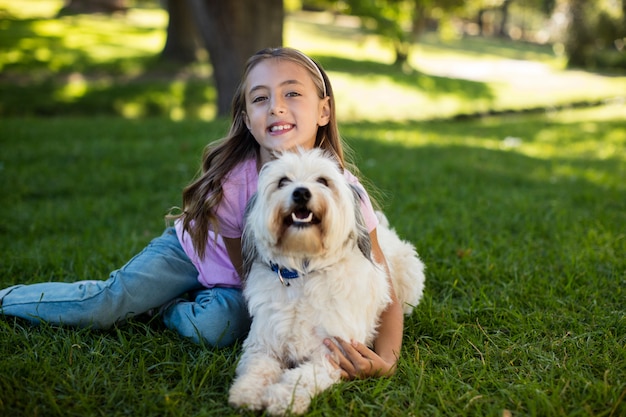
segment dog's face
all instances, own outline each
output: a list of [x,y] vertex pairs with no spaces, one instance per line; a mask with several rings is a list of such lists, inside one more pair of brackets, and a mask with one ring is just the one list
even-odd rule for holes
[[253,236],[257,250],[264,253],[270,259],[275,256],[308,257],[327,256],[328,252],[341,251],[341,246],[347,244],[349,239],[358,239],[363,233],[364,228],[356,191],[347,181],[336,162],[327,156],[320,150],[284,153],[277,159],[265,165],[260,174],[257,193],[250,203],[247,214],[245,240]]

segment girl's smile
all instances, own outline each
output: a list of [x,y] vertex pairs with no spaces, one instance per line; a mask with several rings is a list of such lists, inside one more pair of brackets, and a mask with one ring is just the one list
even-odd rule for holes
[[326,125],[329,121],[330,115],[329,98],[321,98],[311,74],[301,65],[285,59],[269,59],[259,63],[249,72],[245,88],[246,109],[244,113],[244,122],[260,146],[260,161],[261,165],[270,160],[273,152],[293,149],[297,147],[312,149],[315,145],[318,127]]
[[283,132],[289,131],[289,130],[293,129],[294,125],[288,124],[277,123],[272,125],[271,125],[269,129],[271,134],[280,134]]

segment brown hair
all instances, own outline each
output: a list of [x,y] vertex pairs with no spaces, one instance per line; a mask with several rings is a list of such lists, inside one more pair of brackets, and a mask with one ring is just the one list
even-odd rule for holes
[[177,215],[168,215],[168,219],[182,218],[184,230],[190,234],[196,252],[201,259],[204,255],[208,239],[209,227],[218,233],[218,228],[215,210],[220,203],[223,196],[222,182],[228,173],[238,164],[257,155],[260,147],[245,125],[244,115],[246,108],[245,91],[247,78],[251,70],[259,63],[268,59],[286,60],[300,65],[309,72],[316,86],[320,98],[329,97],[330,114],[329,123],[318,128],[315,145],[325,150],[334,156],[343,169],[346,165],[343,143],[339,135],[335,112],[335,104],[331,84],[323,68],[306,55],[293,48],[264,48],[249,58],[245,66],[241,81],[233,97],[231,112],[232,122],[227,136],[207,145],[203,154],[201,175],[183,190],[183,212]]

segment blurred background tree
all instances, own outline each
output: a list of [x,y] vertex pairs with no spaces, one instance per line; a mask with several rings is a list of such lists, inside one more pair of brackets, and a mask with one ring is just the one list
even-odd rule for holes
[[[240,72],[249,56],[265,47],[282,45],[284,10],[282,0],[240,0],[234,1],[212,0],[163,0],[162,3],[169,15],[166,41],[161,54],[161,59],[185,65],[198,60],[204,48],[207,52],[213,67],[213,76],[217,93],[217,111],[219,115],[229,114],[232,96],[240,79]],[[58,14],[97,13],[107,13],[122,12],[128,9],[128,0],[68,0]]]
[[591,69],[626,68],[626,59],[624,45],[626,38],[626,0],[601,1],[583,0],[559,0],[555,9],[555,14],[561,14],[565,23],[564,31],[556,41],[561,41],[570,66]]
[[217,110],[219,115],[225,115],[230,111],[231,99],[240,79],[240,72],[249,56],[265,47],[282,45],[284,10],[282,0],[241,0],[233,1],[211,0],[166,0],[165,4],[169,13],[169,20],[166,43],[161,54],[162,58],[188,63],[197,59],[198,50],[201,46],[207,50],[212,64],[217,93]]
[[[378,34],[389,43],[395,54],[395,64],[407,69],[413,48],[427,31],[436,32],[442,38],[473,36],[506,38],[516,41],[552,44],[556,52],[565,54],[569,66],[597,70],[626,69],[626,0],[285,0],[160,0],[169,13],[166,42],[160,56],[164,60],[185,64],[196,61],[203,54],[208,56],[212,65],[217,95],[217,111],[220,116],[229,113],[231,98],[240,77],[240,71],[248,57],[261,48],[282,45],[283,22],[286,12],[304,9],[357,16],[365,30]],[[123,12],[133,5],[151,0],[67,0],[60,13]]]
[[553,43],[557,51],[566,53],[570,66],[592,69],[605,68],[626,68],[624,45],[626,36],[626,0],[325,0],[304,0],[302,4],[306,8],[330,10],[336,13],[344,13],[360,17],[364,28],[369,29],[387,39],[393,47],[396,55],[395,63],[402,66],[407,62],[413,45],[418,42],[422,34],[428,30],[438,31],[442,37],[474,35],[499,37],[519,41]]

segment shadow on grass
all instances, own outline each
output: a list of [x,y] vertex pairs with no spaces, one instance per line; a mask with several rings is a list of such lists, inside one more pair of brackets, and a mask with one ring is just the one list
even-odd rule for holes
[[[0,116],[103,115],[117,115],[138,117],[149,116],[170,116],[174,111],[186,117],[206,116],[206,106],[214,108],[216,93],[211,77],[194,75],[192,70],[159,61],[158,56],[136,54],[131,58],[111,58],[98,62],[90,50],[68,44],[68,34],[57,34],[54,29],[42,29],[42,25],[67,27],[69,18],[64,18],[63,25],[54,19],[17,19],[9,16],[5,20],[3,30],[6,35],[0,38],[0,47],[9,53],[0,56],[2,71],[0,75]],[[486,84],[464,80],[433,76],[416,72],[407,73],[394,66],[370,61],[358,61],[329,56],[316,56],[329,71],[343,72],[359,77],[383,77],[410,90],[435,96],[442,93],[474,98],[492,98],[492,93]],[[97,45],[115,41],[110,34],[88,33],[89,42]],[[154,29],[136,27],[124,29],[131,34],[148,33]]]
[[165,79],[143,79],[140,75],[123,81],[113,82],[106,77],[99,81],[92,81],[79,82],[78,89],[85,89],[75,96],[69,84],[61,85],[54,81],[47,80],[35,85],[5,85],[0,87],[3,93],[0,103],[0,115],[9,116],[54,116],[58,115],[73,116],[117,115],[128,117],[170,117],[173,112],[180,111],[182,116],[191,118],[203,116],[207,111],[211,117],[215,114],[215,90],[209,81],[197,79],[193,80],[172,81]]
[[[214,108],[216,91],[210,78],[188,77],[178,77],[179,69],[168,68],[155,59],[147,59],[140,64],[135,61],[121,60],[103,66],[99,65],[84,74],[59,80],[54,74],[17,77],[21,82],[14,83],[0,78],[0,88],[3,93],[0,102],[0,115],[9,116],[34,115],[38,116],[69,115],[119,115],[128,116],[126,109],[135,117],[156,116],[170,116],[173,110],[178,109],[187,117],[198,117],[207,106]],[[452,94],[460,97],[491,100],[493,95],[489,87],[483,83],[451,78],[433,76],[417,72],[408,74],[395,67],[370,61],[356,61],[327,56],[318,58],[328,70],[348,73],[357,77],[380,76],[416,92],[433,96],[441,94]],[[120,71],[126,65],[141,65],[144,69],[135,75],[120,78],[110,74]]]

